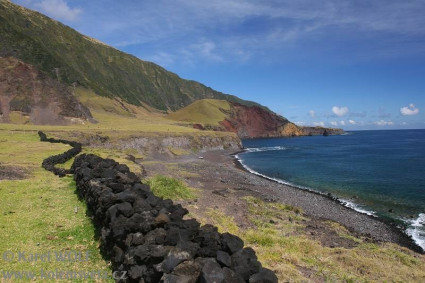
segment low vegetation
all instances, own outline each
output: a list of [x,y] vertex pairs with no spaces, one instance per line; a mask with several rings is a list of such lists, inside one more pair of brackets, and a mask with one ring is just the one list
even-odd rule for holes
[[375,244],[353,236],[342,226],[333,222],[325,222],[326,229],[330,229],[343,238],[347,238],[356,243],[355,247],[349,248],[327,246],[309,235],[306,230],[310,220],[302,215],[302,211],[296,208],[278,203],[269,203],[253,197],[244,198],[247,203],[253,228],[242,229],[238,227],[232,216],[226,215],[220,211],[212,210],[208,211],[208,219],[203,219],[204,223],[208,222],[218,226],[221,232],[229,231],[241,237],[247,245],[253,247],[264,266],[276,271],[280,281],[287,282],[324,281],[333,282],[425,282],[425,257],[394,244]]
[[154,177],[147,180],[147,182],[150,186],[151,189],[154,194],[165,199],[179,200],[188,199],[194,199],[196,196],[195,190],[187,186],[183,181],[171,177],[161,176],[163,175],[158,175]]

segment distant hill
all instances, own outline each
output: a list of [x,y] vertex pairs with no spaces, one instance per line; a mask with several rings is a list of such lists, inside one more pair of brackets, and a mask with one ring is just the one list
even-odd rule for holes
[[182,121],[194,123],[198,123],[203,125],[218,126],[221,121],[225,120],[228,116],[231,107],[228,101],[223,100],[209,99],[203,99],[194,102],[188,106],[177,111],[169,114],[168,118],[178,121]]
[[339,129],[333,129],[318,127],[301,127],[294,124],[283,117],[257,106],[248,106],[233,102],[223,100],[207,99],[197,101],[186,107],[168,115],[168,118],[178,121],[187,122],[196,128],[206,130],[216,130],[234,132],[241,138],[275,137],[290,136],[319,135],[325,135],[340,134],[344,132]]
[[188,105],[199,99],[208,98],[214,98],[237,102],[246,105],[260,105],[256,103],[243,100],[235,96],[223,94],[197,82],[183,79],[178,76],[151,62],[146,62],[79,33],[71,28],[34,11],[19,6],[5,0],[0,0],[0,57],[7,57],[12,56],[35,66],[41,71],[52,77],[68,84],[77,84],[91,89],[99,95],[110,97],[118,97],[129,103],[140,106],[147,105],[160,110],[176,110]]

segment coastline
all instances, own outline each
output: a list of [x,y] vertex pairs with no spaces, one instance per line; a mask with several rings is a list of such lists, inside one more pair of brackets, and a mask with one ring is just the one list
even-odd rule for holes
[[344,205],[335,197],[313,191],[301,189],[291,185],[278,183],[265,177],[256,175],[248,171],[234,156],[245,150],[228,150],[216,150],[181,156],[157,156],[148,158],[142,163],[148,178],[159,174],[168,175],[185,180],[189,186],[200,189],[201,193],[197,203],[182,201],[182,204],[187,206],[189,210],[195,209],[194,214],[207,217],[205,211],[209,209],[216,209],[223,211],[232,216],[244,226],[250,224],[245,220],[249,214],[240,200],[246,196],[253,196],[268,201],[274,201],[300,208],[304,214],[314,221],[325,222],[330,220],[342,225],[355,236],[363,238],[367,241],[378,243],[388,242],[397,244],[419,253],[425,253],[414,241],[414,240],[397,227],[375,216],[367,215]]
[[[244,149],[230,154],[233,159],[234,166],[238,169],[281,186],[284,186],[286,190],[297,190],[311,195],[317,201],[322,202],[326,199],[327,206],[329,201],[333,204],[332,207],[336,205],[346,210],[348,218],[338,216],[327,213],[320,214],[320,218],[336,221],[337,223],[341,224],[357,235],[369,237],[374,241],[381,242],[392,242],[408,248],[419,253],[425,254],[425,250],[421,247],[403,230],[399,227],[385,219],[375,215],[370,211],[363,210],[357,208],[355,203],[348,202],[335,196],[310,189],[301,187],[275,179],[249,169],[238,156],[238,155],[247,151]],[[297,202],[304,211],[308,211],[307,215],[311,217],[317,217],[316,208],[310,209],[322,205],[312,204],[303,200]],[[384,228],[381,233],[378,229],[371,228],[369,227]],[[286,199],[279,194],[280,200]],[[354,214],[360,215],[356,218]]]

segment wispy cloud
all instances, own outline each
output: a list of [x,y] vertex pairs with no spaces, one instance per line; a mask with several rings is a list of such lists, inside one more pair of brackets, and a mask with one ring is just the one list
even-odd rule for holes
[[[212,1],[178,0],[171,2],[163,0],[137,2],[126,0],[117,2],[112,0],[96,1],[88,1],[84,3],[84,19],[80,18],[83,9],[69,5],[74,2],[62,0],[14,0],[18,3],[24,4],[61,20],[73,21],[80,19],[86,23],[80,26],[83,32],[87,33],[117,47],[143,45],[136,54],[142,57],[155,56],[162,53],[170,54],[176,63],[187,58],[179,56],[184,49],[190,52],[198,51],[203,59],[218,62],[225,61],[244,62],[253,58],[264,58],[260,55],[274,53],[285,54],[288,49],[298,50],[312,45],[305,42],[314,43],[314,49],[317,53],[322,48],[331,48],[345,41],[368,38],[368,44],[379,44],[377,55],[384,52],[385,48],[392,49],[400,45],[382,39],[385,34],[394,35],[387,37],[392,40],[399,35],[403,43],[403,50],[396,50],[401,54],[407,54],[406,38],[424,35],[425,17],[421,14],[425,7],[425,2],[421,0],[411,1],[377,0],[365,5],[359,5],[357,1],[343,0],[302,0],[298,1],[286,0],[279,1],[271,0],[260,1],[244,0]],[[369,54],[372,49],[368,48]]]
[[223,59],[219,54],[218,56],[216,45],[214,42],[210,41],[202,41],[204,42],[197,43],[190,46],[189,50],[197,55],[199,55],[209,60],[216,61],[222,61]]
[[316,112],[314,110],[310,110],[308,113],[311,118],[315,118],[316,116]]
[[408,116],[417,115],[419,113],[419,109],[413,104],[409,104],[411,105],[400,108],[400,113],[404,116]]
[[71,22],[75,21],[79,19],[82,12],[82,9],[78,7],[70,7],[68,3],[64,0],[44,0],[40,1],[29,0],[17,1],[18,2],[23,2],[21,3],[38,10],[58,20],[70,21]]
[[392,121],[380,120],[373,123],[378,126],[391,126],[395,124]]

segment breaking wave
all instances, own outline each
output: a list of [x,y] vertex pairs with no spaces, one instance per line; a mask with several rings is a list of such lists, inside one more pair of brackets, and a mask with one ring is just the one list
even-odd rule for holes
[[272,151],[285,150],[289,148],[282,146],[276,146],[274,147],[269,147],[253,148],[246,148],[246,151],[249,152],[257,152]]
[[406,231],[407,233],[415,242],[418,245],[425,251],[425,213],[420,213],[422,214],[419,214],[418,218],[414,220],[410,220],[409,227]]

